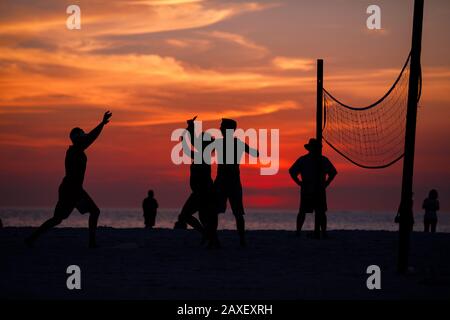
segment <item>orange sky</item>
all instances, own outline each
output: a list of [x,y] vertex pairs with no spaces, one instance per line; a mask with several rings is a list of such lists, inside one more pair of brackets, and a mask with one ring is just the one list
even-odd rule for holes
[[[382,9],[382,30],[372,32],[366,28],[366,9],[373,1],[330,0],[326,1],[204,1],[200,0],[64,1],[7,1],[0,2],[0,206],[52,206],[56,200],[58,185],[64,173],[64,153],[69,144],[68,133],[74,125],[89,129],[97,123],[106,109],[114,111],[112,122],[88,153],[89,161],[85,187],[102,207],[137,207],[148,189],[153,188],[162,207],[180,207],[189,193],[188,166],[174,166],[170,159],[172,129],[184,127],[186,119],[196,115],[210,127],[218,127],[221,117],[234,117],[242,128],[280,128],[280,173],[275,176],[260,176],[258,167],[244,167],[242,171],[246,206],[295,209],[298,205],[298,190],[288,177],[287,168],[304,152],[303,143],[314,134],[315,82],[315,59],[325,59],[325,87],[342,100],[353,105],[367,105],[381,97],[394,81],[408,54],[411,40],[412,1],[375,1]],[[415,185],[417,205],[431,187],[439,189],[445,211],[445,200],[450,190],[449,116],[450,112],[450,45],[448,41],[450,2],[443,0],[426,0],[423,45],[423,93],[418,116]],[[378,171],[359,169],[344,160],[332,150],[325,148],[324,152],[334,162],[339,174],[329,193],[329,205],[332,210],[392,210],[398,206],[401,177],[401,162],[388,169]],[[82,30],[66,30],[66,6],[77,3],[81,8]]]

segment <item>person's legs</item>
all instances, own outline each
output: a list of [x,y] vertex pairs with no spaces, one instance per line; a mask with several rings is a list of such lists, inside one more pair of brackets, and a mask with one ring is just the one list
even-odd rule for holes
[[96,241],[96,232],[98,220],[100,214],[100,210],[97,206],[96,208],[90,211],[89,222],[89,247],[93,248],[97,246]]
[[316,237],[320,237],[321,233],[323,238],[327,237],[326,229],[327,231],[327,215],[326,217],[327,205],[326,194],[325,190],[322,190],[317,193],[314,198],[315,216],[315,229],[314,233]]
[[241,214],[235,214],[236,226],[239,235],[240,241],[240,245],[242,246],[246,246],[245,233],[245,220],[243,215]]
[[327,220],[326,211],[321,210],[317,212],[316,211],[316,216],[318,213],[320,217],[319,220],[320,226],[320,230],[322,234],[322,237],[325,238],[327,237]]
[[[301,191],[300,198],[300,203],[299,212],[297,216],[297,235],[299,236],[304,224],[306,215],[308,213],[313,213],[315,208],[314,203],[314,196],[309,193],[304,192],[303,188]],[[317,223],[314,224],[317,225]]]
[[215,207],[212,204],[211,198],[205,198],[205,195],[201,195],[205,202],[200,206],[199,213],[199,217],[202,224],[204,226],[205,232],[204,236],[206,237],[203,239],[208,241],[208,247],[219,247],[219,242],[217,236],[218,219],[218,215],[215,211]]
[[89,247],[94,248],[96,247],[96,232],[98,220],[100,214],[100,210],[93,200],[85,190],[82,190],[81,198],[76,207],[79,212],[83,214],[85,213],[89,213],[89,224],[88,222],[89,230]]
[[42,234],[46,232],[50,229],[58,225],[62,222],[62,219],[56,217],[52,217],[43,223],[31,236],[26,239],[26,241],[28,245],[32,245]]
[[228,194],[231,208],[236,220],[236,225],[238,233],[240,238],[240,242],[241,246],[246,246],[245,235],[245,221],[244,217],[245,213],[243,204],[243,200],[242,187],[239,183],[230,188]]
[[430,231],[430,225],[429,221],[425,220],[424,221],[424,232],[427,233]]
[[305,221],[306,213],[302,210],[300,208],[298,215],[297,214],[296,227],[296,232],[298,236],[299,236]]
[[215,203],[215,196],[212,183],[203,186],[199,191],[199,218],[201,223],[204,227],[205,231],[205,236],[204,240],[208,241],[208,245],[211,246],[215,245],[217,238],[216,233],[217,229],[218,219],[217,209]]
[[320,238],[320,232],[322,220],[322,213],[321,211],[316,209],[314,213],[315,215],[314,232],[314,237],[316,238]]
[[151,221],[151,219],[147,216],[145,216],[144,219],[145,228],[149,229],[152,228]]
[[[202,226],[206,229],[209,223],[209,215],[210,213],[207,207],[202,203],[201,205],[200,203],[198,210],[198,214],[199,220]],[[203,199],[203,196],[202,197]]]
[[35,241],[43,234],[52,228],[58,225],[65,219],[70,215],[73,210],[73,206],[65,205],[63,201],[60,200],[55,207],[54,216],[43,223],[32,235],[28,237],[25,241],[27,245],[32,246]]
[[183,207],[181,212],[179,216],[179,221],[183,223],[187,223],[189,225],[194,229],[198,231],[204,236],[205,232],[203,225],[193,216],[194,213],[198,211],[199,207],[198,202],[198,195],[194,193],[192,193],[187,200]]
[[437,222],[437,220],[433,220],[431,223],[431,232],[434,233],[436,232]]
[[155,226],[156,222],[156,213],[153,213],[150,217],[149,222],[150,228],[153,228]]

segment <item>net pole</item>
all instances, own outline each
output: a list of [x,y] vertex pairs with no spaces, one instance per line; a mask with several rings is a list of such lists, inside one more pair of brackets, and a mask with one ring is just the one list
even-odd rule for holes
[[[316,126],[316,138],[319,143],[322,144],[323,114],[323,60],[318,58],[317,63],[317,97]],[[317,175],[316,179],[319,192],[325,192],[323,184],[321,172],[322,156],[322,148],[319,148],[320,151],[315,155],[317,155],[316,164],[317,171]],[[320,237],[321,226],[325,223],[321,220],[324,219],[321,213],[319,217],[317,212],[315,212],[314,227],[314,232],[317,237]]]
[[318,142],[322,142],[322,135],[323,113],[323,60],[318,58],[317,63],[317,98],[316,125],[316,138]]
[[412,40],[411,59],[409,81],[407,109],[405,137],[405,148],[403,166],[401,201],[399,209],[399,215],[400,219],[399,223],[398,272],[402,274],[406,273],[408,269],[408,262],[410,246],[410,240],[413,224],[413,184],[414,162],[416,127],[418,96],[419,92],[420,64],[422,34],[423,16],[424,0],[415,0],[414,5],[414,10]]

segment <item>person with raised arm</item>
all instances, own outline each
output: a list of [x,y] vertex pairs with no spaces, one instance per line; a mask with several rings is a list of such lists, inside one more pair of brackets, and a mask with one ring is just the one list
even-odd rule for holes
[[[220,248],[220,243],[217,237],[217,214],[215,202],[213,181],[211,177],[211,154],[205,154],[205,149],[214,139],[205,132],[200,132],[198,137],[195,132],[195,117],[187,121],[187,126],[185,134],[182,139],[183,152],[190,157],[192,162],[190,166],[190,187],[192,192],[184,204],[175,226],[188,224],[203,235],[203,242],[208,241],[208,248]],[[198,211],[200,221],[193,216]],[[201,142],[197,147],[194,142],[196,139]],[[196,161],[197,158],[200,162]]]
[[[218,154],[219,161],[216,178],[214,182],[217,209],[219,213],[225,213],[228,200],[230,203],[231,209],[236,221],[236,226],[240,240],[240,246],[246,247],[245,230],[245,221],[244,217],[245,213],[243,202],[243,194],[242,185],[240,177],[240,164],[245,152],[254,157],[259,157],[259,150],[252,148],[234,135],[237,128],[237,122],[232,119],[223,118],[221,124],[220,128],[223,138],[217,140],[219,147],[215,150]],[[227,156],[227,151],[232,154]]]
[[75,208],[82,214],[89,213],[89,247],[94,248],[97,246],[96,241],[96,232],[97,224],[100,213],[99,209],[88,193],[84,190],[83,185],[87,164],[87,158],[85,151],[99,136],[106,124],[109,123],[112,113],[108,111],[104,113],[102,121],[92,130],[87,134],[79,127],[73,128],[70,133],[70,138],[73,144],[67,149],[65,160],[65,176],[60,184],[58,194],[59,194],[58,201],[55,208],[53,217],[45,222],[29,237],[25,241],[27,245],[31,247],[38,238],[44,233],[50,229],[60,224],[64,219],[68,218]]

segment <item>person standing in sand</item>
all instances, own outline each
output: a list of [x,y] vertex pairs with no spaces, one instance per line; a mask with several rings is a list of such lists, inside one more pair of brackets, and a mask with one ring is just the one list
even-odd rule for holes
[[157,215],[158,203],[154,197],[154,191],[149,189],[148,194],[148,195],[144,200],[142,205],[144,214],[144,218],[145,228],[151,229],[155,226],[156,216]]
[[[245,226],[242,184],[240,177],[240,165],[244,152],[249,154],[255,157],[259,157],[259,151],[252,148],[234,135],[237,128],[237,122],[232,119],[223,118],[221,124],[220,128],[223,138],[219,139],[218,145],[223,147],[217,148],[218,158],[222,160],[218,164],[216,177],[214,184],[217,204],[219,213],[225,213],[228,199],[229,200],[232,212],[235,217],[237,230],[240,238],[240,246],[246,247],[245,232]],[[228,162],[227,152],[230,148],[235,158]]]
[[102,131],[104,126],[111,120],[112,112],[106,111],[100,124],[87,134],[80,128],[75,128],[71,130],[70,137],[72,144],[68,149],[66,153],[65,164],[65,176],[59,188],[59,197],[54,212],[54,216],[45,222],[29,237],[25,241],[28,246],[32,246],[38,237],[50,229],[60,224],[64,219],[68,218],[75,208],[82,214],[89,213],[89,248],[96,248],[96,231],[100,210],[87,192],[83,189],[83,185],[87,163],[87,158],[85,151],[98,137]]
[[[300,198],[300,206],[297,218],[297,235],[299,236],[305,220],[305,214],[315,212],[315,223],[314,238],[320,238],[321,231],[324,238],[326,238],[327,219],[326,214],[327,208],[326,193],[326,189],[336,176],[337,171],[329,159],[321,155],[322,144],[315,139],[310,139],[308,143],[303,147],[308,150],[308,154],[298,158],[289,170],[290,176],[301,189]],[[320,181],[316,178],[320,176]],[[320,162],[317,160],[321,157]],[[301,180],[299,178],[300,174]],[[320,165],[320,174],[319,172]]]
[[[214,196],[213,181],[211,177],[211,154],[205,154],[205,149],[214,139],[205,132],[200,132],[197,138],[195,131],[195,121],[196,117],[187,121],[187,126],[185,134],[182,139],[183,152],[191,158],[192,162],[190,166],[190,187],[192,192],[184,204],[175,226],[180,226],[188,224],[202,234],[203,238],[202,242],[208,241],[208,248],[220,248],[220,243],[217,237],[217,214],[214,201]],[[198,149],[195,149],[196,146],[194,142],[195,138],[202,142]],[[197,211],[200,221],[193,216]],[[196,158],[202,159],[200,163],[195,162]],[[190,144],[187,143],[189,138]]]
[[428,197],[424,200],[422,207],[425,211],[424,220],[424,232],[430,232],[430,226],[431,228],[431,232],[434,233],[436,232],[436,228],[438,220],[437,217],[437,212],[440,208],[439,205],[438,194],[437,190],[433,189],[429,192],[429,193]]

